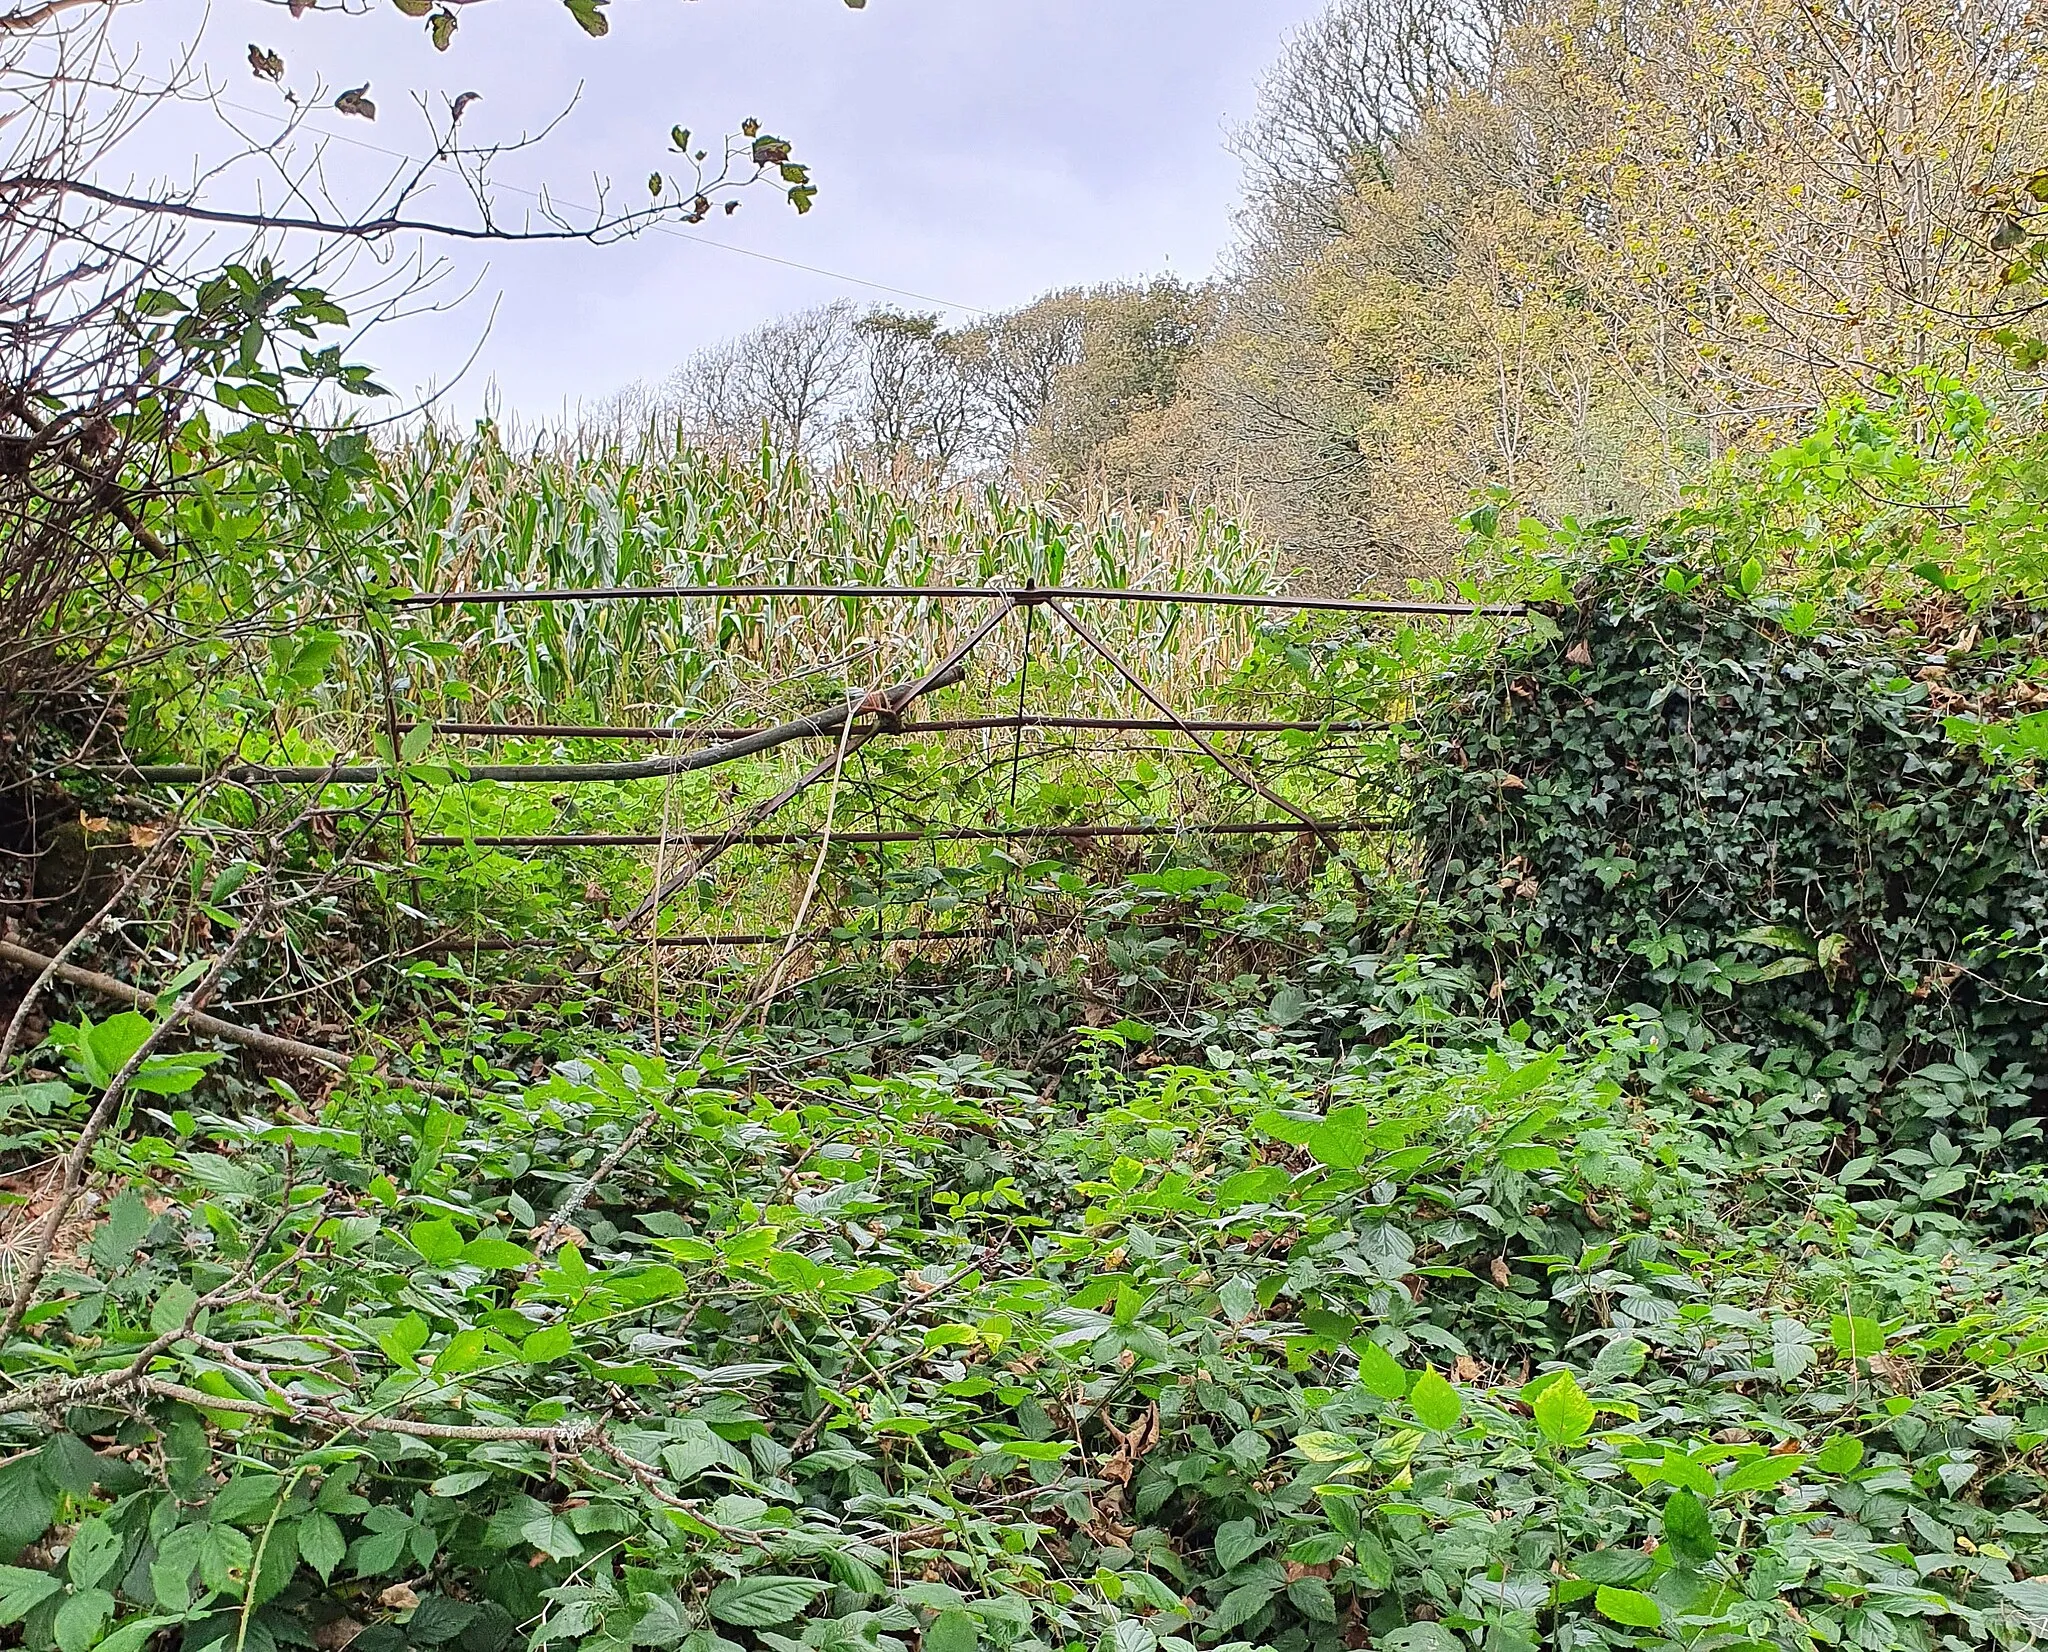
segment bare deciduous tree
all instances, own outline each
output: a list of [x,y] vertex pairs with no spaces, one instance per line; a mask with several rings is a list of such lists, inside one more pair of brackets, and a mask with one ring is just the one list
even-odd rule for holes
[[[132,660],[138,590],[160,591],[191,572],[163,496],[173,477],[202,474],[218,432],[251,425],[304,435],[331,417],[312,413],[325,397],[381,394],[366,369],[343,360],[342,333],[413,293],[422,262],[382,250],[446,238],[488,243],[615,240],[668,221],[694,222],[738,204],[740,189],[765,182],[805,211],[815,188],[788,143],[747,120],[736,134],[699,145],[680,127],[666,134],[667,155],[635,196],[573,211],[549,196],[512,208],[492,181],[493,162],[542,138],[472,139],[474,93],[443,105],[412,154],[351,193],[307,117],[318,107],[368,121],[378,114],[365,86],[330,95],[315,73],[268,45],[249,46],[249,74],[277,99],[273,116],[231,119],[189,40],[163,75],[113,44],[114,0],[53,0],[0,13],[0,737],[18,743],[25,704],[63,698],[96,677],[108,639],[120,633]],[[175,103],[210,114],[185,184],[134,182],[152,117]],[[349,314],[333,295],[361,249],[378,250],[369,316]],[[568,11],[588,33],[606,32],[598,0],[570,0]],[[432,47],[451,45],[456,14],[445,6],[427,20]]]
[[1262,221],[1301,219],[1337,232],[1330,213],[1361,174],[1385,178],[1391,148],[1438,95],[1484,84],[1494,72],[1504,32],[1520,8],[1517,0],[1334,0],[1321,14],[1292,32],[1261,84],[1257,114],[1233,134],[1233,147],[1245,164],[1250,200]]

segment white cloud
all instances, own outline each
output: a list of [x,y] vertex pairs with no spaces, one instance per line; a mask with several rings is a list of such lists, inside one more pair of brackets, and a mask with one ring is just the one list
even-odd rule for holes
[[[792,140],[822,186],[815,211],[801,220],[764,191],[701,236],[974,308],[1013,306],[1052,286],[1161,272],[1206,273],[1229,240],[1238,169],[1223,145],[1225,123],[1248,114],[1258,77],[1286,30],[1316,8],[1311,0],[873,0],[860,12],[828,0],[617,0],[609,39],[587,40],[555,0],[506,0],[464,7],[454,49],[437,57],[415,23],[382,4],[367,18],[301,17],[258,0],[225,0],[208,14],[204,54],[227,98],[249,110],[272,105],[275,93],[250,77],[244,55],[251,40],[284,53],[294,85],[324,75],[329,95],[368,79],[380,114],[375,126],[326,113],[318,123],[347,141],[328,152],[332,176],[359,181],[392,164],[368,145],[399,149],[422,130],[406,92],[480,90],[472,137],[532,131],[582,94],[545,149],[545,167],[514,161],[501,175],[515,185],[548,180],[567,199],[589,199],[599,175],[637,193],[676,122],[712,135],[752,113]],[[493,302],[497,319],[451,405],[471,411],[494,379],[508,407],[541,417],[640,377],[657,377],[695,349],[779,313],[841,297],[887,299],[840,281],[660,233],[628,245],[454,250],[448,294],[478,283],[476,298],[455,312],[393,323],[366,351],[394,388],[447,382],[473,354]],[[152,124],[138,171],[182,175],[205,130],[187,115]],[[161,61],[171,8],[134,7],[127,27]]]

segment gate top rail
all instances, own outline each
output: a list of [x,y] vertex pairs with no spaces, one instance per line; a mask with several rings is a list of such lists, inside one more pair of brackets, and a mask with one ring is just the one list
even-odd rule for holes
[[1528,611],[1521,603],[1455,603],[1221,592],[1098,588],[965,586],[859,586],[755,584],[751,585],[647,586],[468,590],[406,593],[389,599],[394,607],[502,606],[539,603],[740,598],[820,598],[906,600],[1006,599],[1023,605],[1074,600],[1206,605],[1293,611],[1455,616],[1520,616]]

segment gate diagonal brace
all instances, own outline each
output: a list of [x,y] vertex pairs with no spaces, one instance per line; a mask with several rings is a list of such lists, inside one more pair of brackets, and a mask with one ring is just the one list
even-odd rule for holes
[[875,720],[854,731],[844,745],[742,818],[678,872],[663,879],[627,919],[628,930],[657,919],[663,903],[702,874],[719,856],[814,784],[837,771],[847,758],[894,723],[899,725],[903,714],[924,694],[964,679],[966,658],[1018,604],[1017,597],[1006,595],[980,625],[919,679],[870,694],[841,719],[867,715]]

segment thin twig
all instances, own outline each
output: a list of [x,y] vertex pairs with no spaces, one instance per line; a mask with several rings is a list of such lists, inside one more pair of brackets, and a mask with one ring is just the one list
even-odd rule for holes
[[0,1344],[4,1344],[20,1326],[50,1264],[61,1227],[81,1189],[94,1147],[118,1114],[129,1086],[150,1054],[204,1002],[260,927],[268,912],[267,886],[264,900],[250,911],[237,931],[207,971],[179,999],[117,1071],[87,1119],[74,1146],[63,1161],[57,1191],[39,1229],[33,1250],[0,1328]]
[[[176,832],[166,828],[155,844],[129,870],[101,907],[39,966],[39,973],[23,994],[0,1040],[0,1075],[4,1073],[33,1006],[51,980],[59,978],[68,959],[94,937],[133,889],[152,873],[178,839]],[[21,947],[12,961],[28,964],[36,955]]]

